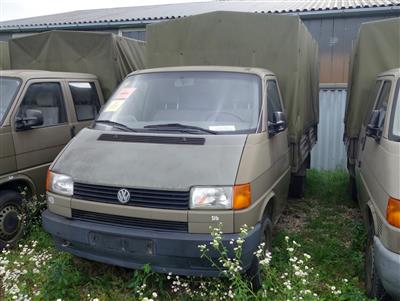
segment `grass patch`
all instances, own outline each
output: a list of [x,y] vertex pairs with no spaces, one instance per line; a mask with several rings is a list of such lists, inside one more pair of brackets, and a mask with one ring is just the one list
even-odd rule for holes
[[[274,246],[271,264],[266,265],[267,275],[264,285],[264,291],[255,296],[247,293],[243,288],[246,284],[241,277],[233,279],[211,280],[195,278],[183,278],[153,273],[149,266],[143,271],[134,271],[79,259],[69,254],[59,252],[53,248],[51,237],[42,230],[40,226],[34,226],[25,241],[16,249],[3,252],[0,261],[0,274],[3,279],[3,290],[0,294],[0,300],[99,300],[182,300],[226,299],[245,300],[251,299],[278,300],[300,300],[305,286],[317,296],[305,295],[303,300],[366,300],[363,288],[363,254],[365,238],[361,217],[347,190],[347,175],[344,171],[324,172],[310,170],[307,176],[307,189],[306,198],[299,200],[289,200],[288,206],[274,231]],[[299,266],[312,268],[307,277],[307,285],[303,285],[294,275],[293,258],[301,259],[304,253],[312,255],[310,261]],[[292,254],[288,249],[287,235],[292,240],[301,245]],[[287,283],[288,278],[292,281],[289,289]]]

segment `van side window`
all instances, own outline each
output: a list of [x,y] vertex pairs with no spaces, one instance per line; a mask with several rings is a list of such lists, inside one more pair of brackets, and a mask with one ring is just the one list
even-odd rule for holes
[[45,127],[52,126],[60,124],[67,122],[65,106],[60,83],[50,82],[45,82],[43,83],[34,83],[29,86],[20,106],[17,116],[21,117],[25,116],[25,112],[29,109],[38,110],[42,112],[43,118],[43,125],[38,127]]
[[283,112],[277,85],[275,80],[268,80],[267,83],[267,106],[268,120],[269,122],[273,122],[273,113],[276,112]]
[[97,93],[95,84],[92,82],[70,82],[69,85],[76,112],[77,121],[93,120],[96,116],[99,111],[100,107],[99,97]]

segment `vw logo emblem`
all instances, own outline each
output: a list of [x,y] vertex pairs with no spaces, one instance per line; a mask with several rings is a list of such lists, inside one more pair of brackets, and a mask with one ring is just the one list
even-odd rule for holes
[[120,189],[118,192],[117,196],[120,203],[125,204],[130,201],[131,195],[130,197],[130,192],[126,189]]

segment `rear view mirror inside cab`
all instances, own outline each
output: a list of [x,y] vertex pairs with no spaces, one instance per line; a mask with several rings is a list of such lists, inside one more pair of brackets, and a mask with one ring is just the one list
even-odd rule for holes
[[194,78],[182,78],[184,77],[180,78],[174,81],[174,86],[176,87],[180,87],[193,86],[194,84]]

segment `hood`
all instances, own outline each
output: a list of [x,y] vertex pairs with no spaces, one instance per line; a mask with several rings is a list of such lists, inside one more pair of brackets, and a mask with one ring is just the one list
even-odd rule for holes
[[189,190],[191,186],[214,185],[234,185],[240,160],[245,143],[247,135],[194,135],[184,134],[178,135],[145,133],[107,132],[92,129],[83,129],[64,150],[52,167],[53,172],[70,175],[75,182],[100,185],[134,188],[154,189]]

